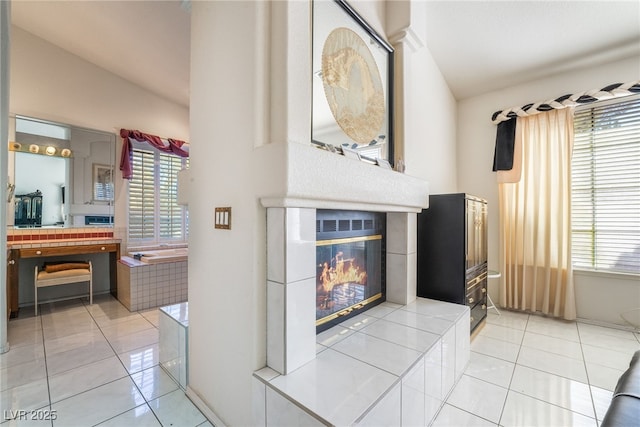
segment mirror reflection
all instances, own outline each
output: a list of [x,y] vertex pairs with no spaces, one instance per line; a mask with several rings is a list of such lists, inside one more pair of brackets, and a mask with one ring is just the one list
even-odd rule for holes
[[10,141],[9,150],[14,156],[14,174],[8,178],[15,186],[13,202],[16,206],[13,215],[8,216],[9,224],[18,227],[83,227],[89,225],[113,225],[114,184],[112,180],[115,155],[116,134],[21,116],[15,116],[15,141]]

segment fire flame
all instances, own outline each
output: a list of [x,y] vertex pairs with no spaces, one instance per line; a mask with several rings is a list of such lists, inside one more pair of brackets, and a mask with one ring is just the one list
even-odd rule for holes
[[354,263],[355,258],[345,259],[343,257],[343,252],[338,252],[335,257],[335,267],[332,267],[330,262],[325,262],[322,264],[323,270],[319,278],[320,283],[325,292],[330,292],[334,286],[346,283],[354,283],[366,285],[367,277],[366,271],[361,271],[360,267]]

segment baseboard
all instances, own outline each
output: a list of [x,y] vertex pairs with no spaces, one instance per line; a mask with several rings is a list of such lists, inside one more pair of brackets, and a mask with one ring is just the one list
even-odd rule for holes
[[210,409],[194,390],[187,386],[185,394],[203,414],[208,420],[212,424],[216,427],[226,427],[222,420]]
[[589,319],[577,318],[576,320],[577,322],[587,324],[621,330],[625,331],[634,332],[638,333],[640,330],[636,329],[631,326],[623,325],[612,323],[594,320]]

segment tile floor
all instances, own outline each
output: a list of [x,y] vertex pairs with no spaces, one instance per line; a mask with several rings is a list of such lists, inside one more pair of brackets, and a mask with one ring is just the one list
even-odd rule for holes
[[[0,356],[0,427],[29,425],[50,426],[163,426],[190,427],[211,425],[173,380],[159,365],[158,309],[131,313],[114,298],[107,295],[95,297],[93,306],[81,299],[41,305],[41,316],[34,317],[32,308],[21,309],[19,318],[10,321],[8,328],[10,351]],[[57,419],[31,420],[31,418],[51,418]]]
[[640,335],[627,331],[501,310],[501,316],[491,309],[485,325],[471,344],[471,356],[468,366],[433,423],[434,426],[586,426],[598,426],[608,407],[617,379],[627,367],[634,352],[640,349]]
[[[87,426],[207,426],[211,425],[158,364],[158,309],[131,313],[110,296],[100,296],[91,307],[80,300],[41,305],[41,316],[35,317],[26,309],[21,309],[20,318],[10,321],[8,332],[12,350],[0,356],[0,426],[5,427],[18,425]],[[626,368],[634,351],[640,349],[640,335],[626,331],[506,311],[498,316],[492,309],[483,328],[471,344],[471,358],[466,370],[433,423],[434,426],[597,426],[606,411],[617,379]],[[19,408],[29,416],[46,416],[55,411],[57,419],[36,422],[15,419]]]

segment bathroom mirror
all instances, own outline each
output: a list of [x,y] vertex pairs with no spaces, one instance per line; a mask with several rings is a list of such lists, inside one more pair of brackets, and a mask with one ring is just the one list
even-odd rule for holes
[[[10,153],[14,155],[13,176],[8,177],[15,186],[15,194],[28,194],[38,191],[42,192],[42,226],[65,227],[81,227],[97,225],[113,225],[114,185],[112,179],[115,160],[116,135],[111,133],[17,115],[11,117],[15,124],[15,140],[11,140],[9,147]],[[14,216],[8,215],[9,225],[21,226]]]

